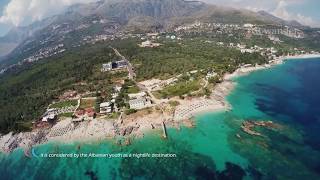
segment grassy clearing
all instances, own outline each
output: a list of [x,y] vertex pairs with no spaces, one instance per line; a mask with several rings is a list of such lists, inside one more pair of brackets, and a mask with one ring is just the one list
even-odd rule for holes
[[130,87],[129,87],[127,91],[129,95],[130,94],[139,93],[140,91],[138,87],[136,86],[132,86]]
[[120,115],[120,113],[119,112],[115,112],[113,113],[108,115],[108,118],[113,119],[118,119]]
[[69,117],[67,118],[72,117],[73,113],[74,112],[67,112],[69,113],[64,113],[59,115],[59,117]]
[[82,109],[89,108],[93,108],[95,106],[96,100],[97,99],[81,99],[80,107],[78,107]]
[[153,93],[157,98],[170,98],[176,96],[182,96],[188,94],[192,93],[191,92],[199,90],[201,86],[199,82],[200,81],[195,80],[193,81],[180,82],[174,85],[166,87],[162,90],[157,91]]

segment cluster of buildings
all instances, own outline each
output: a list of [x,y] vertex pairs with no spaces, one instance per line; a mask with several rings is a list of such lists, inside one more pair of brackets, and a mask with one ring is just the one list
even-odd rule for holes
[[263,56],[267,57],[269,59],[275,59],[277,56],[277,52],[278,52],[276,48],[273,47],[263,48],[256,45],[255,46],[248,48],[238,48],[241,52],[242,53],[252,53],[256,52],[261,54]]
[[[282,54],[277,52],[279,52],[275,47],[271,47],[263,48],[256,45],[249,47],[247,45],[238,43],[231,43],[217,42],[216,45],[219,46],[225,47],[238,49],[242,53],[258,53],[263,56],[271,60],[277,59],[278,56]],[[307,53],[305,50],[297,48],[293,48],[288,51],[289,55],[298,55]],[[282,42],[277,37],[273,35],[268,35],[269,39],[275,42]],[[213,43],[213,41],[205,41],[208,43]],[[310,51],[310,53],[316,53],[318,52]]]
[[123,39],[136,38],[140,38],[145,36],[142,34],[137,34],[125,33],[117,31],[117,29],[108,29],[108,32],[102,33],[104,34],[90,35],[86,36],[82,38],[82,40],[80,44],[84,45],[87,44],[94,44],[99,42],[108,41],[112,41],[120,39],[123,40]]
[[121,61],[117,61],[106,63],[107,64],[102,64],[102,68],[101,70],[102,72],[106,72],[108,71],[120,69],[125,68],[127,68],[128,64],[128,61],[126,60],[119,60]]
[[114,112],[118,112],[119,110],[115,102],[116,102],[115,100],[118,96],[122,88],[121,86],[116,86],[112,89],[114,89],[114,93],[112,93],[112,100],[107,102],[104,102],[99,105],[100,114],[110,114]]
[[103,102],[105,103],[101,103],[100,106],[100,113],[104,114],[108,114],[114,112],[115,108],[115,104],[112,102]]
[[74,113],[77,109],[79,105],[79,99],[78,101],[78,105],[72,106],[68,106],[60,108],[51,108],[49,107],[46,111],[41,118],[41,122],[54,122],[57,118],[58,115],[66,113]]
[[2,69],[0,69],[0,75],[3,74],[9,70],[15,68],[24,64],[30,63],[46,58],[62,53],[66,51],[65,47],[64,49],[64,44],[59,44],[53,47],[49,47],[40,49],[36,54],[24,59],[21,61],[15,64],[10,65]]
[[93,109],[95,108],[89,107],[91,108],[79,109],[74,113],[74,117],[76,118],[71,119],[75,122],[77,122],[87,120],[91,120],[95,118],[96,114],[95,110]]
[[140,93],[132,94],[130,94],[128,95],[130,100],[129,99],[129,103],[130,109],[135,109],[137,110],[146,108],[152,106],[152,101],[151,103],[150,97],[148,97],[147,93],[143,92]]
[[240,30],[241,28],[242,27],[238,24],[234,24],[216,23],[204,23],[199,21],[195,21],[194,23],[186,25],[180,26],[174,29],[175,32],[182,32],[195,31],[193,30],[200,31],[215,31],[218,33],[235,31],[236,30]]
[[7,69],[5,68],[0,70],[0,75],[6,72]]
[[247,29],[249,30],[255,35],[283,35],[292,38],[300,39],[305,37],[304,32],[296,28],[285,26],[255,26],[255,25]]
[[279,43],[281,43],[282,42],[279,37],[272,35],[268,35],[269,40],[271,40],[274,44]]
[[278,51],[273,47],[267,48],[263,48],[256,45],[251,47],[247,47],[245,44],[235,43],[231,43],[224,45],[226,44],[222,42],[218,42],[217,45],[220,46],[225,46],[230,48],[234,48],[238,49],[242,53],[253,53],[257,52],[264,56],[265,55],[270,55],[275,56]]
[[236,24],[214,23],[205,23],[198,21],[194,22],[194,23],[177,27],[174,31],[177,32],[214,32],[218,34],[239,32],[248,33],[248,32],[254,35],[283,35],[289,37],[298,39],[300,38],[304,38],[305,36],[304,32],[302,30],[292,27],[286,26],[266,25],[246,24],[240,25],[242,24]]
[[[137,110],[146,108],[151,106],[152,104],[151,99],[147,94],[146,92],[139,92],[141,93],[128,94],[129,100],[128,102],[129,104],[130,109],[135,109]],[[115,93],[111,96],[113,96],[113,99],[110,101],[101,103],[99,107],[100,109],[100,114],[110,114],[114,112],[118,112],[119,110],[115,102],[115,99],[118,95],[118,93]],[[119,91],[121,90],[120,88]]]
[[102,35],[91,36],[87,36],[82,39],[84,42],[89,43],[95,43],[101,41],[105,41],[113,38],[114,37],[113,35],[105,34],[100,34]]
[[148,41],[145,41],[140,44],[137,45],[140,47],[151,47],[151,48],[160,46],[161,44],[160,43],[156,43],[149,41],[151,40],[146,40]]
[[57,119],[58,112],[57,109],[48,109],[42,117],[41,120],[43,122],[50,122],[48,123],[53,122]]
[[213,71],[208,71],[210,72],[207,72],[205,79],[208,80],[218,75],[217,73]]
[[51,57],[51,56],[59,54],[65,51],[66,49],[62,48],[64,47],[64,44],[59,44],[53,47],[49,47],[42,49],[38,50],[40,51],[34,55],[27,58],[23,60],[23,62],[27,62],[29,63],[37,61],[41,59]]

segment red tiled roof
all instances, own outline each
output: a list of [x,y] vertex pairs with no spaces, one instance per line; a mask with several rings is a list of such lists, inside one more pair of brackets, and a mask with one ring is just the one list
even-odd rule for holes
[[76,111],[75,115],[76,113],[76,116],[81,116],[85,115],[86,111],[82,109],[81,108],[80,110]]
[[89,117],[93,117],[95,114],[95,110],[92,108],[87,108],[85,109],[81,109],[77,111],[76,111],[75,115],[79,117],[80,116],[88,115]]
[[85,111],[87,114],[90,113],[95,112],[93,108],[86,108]]

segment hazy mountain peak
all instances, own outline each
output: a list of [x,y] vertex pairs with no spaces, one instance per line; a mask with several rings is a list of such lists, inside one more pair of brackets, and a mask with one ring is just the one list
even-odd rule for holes
[[286,21],[280,18],[275,16],[268,12],[264,11],[258,11],[258,14],[262,16],[266,20],[279,23],[280,24],[288,25],[290,26],[299,27],[303,26],[302,24],[297,21]]

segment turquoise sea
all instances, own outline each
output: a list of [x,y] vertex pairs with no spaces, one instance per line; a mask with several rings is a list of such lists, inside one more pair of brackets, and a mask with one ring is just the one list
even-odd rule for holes
[[[151,179],[291,179],[320,179],[320,82],[320,59],[312,59],[304,60],[290,60],[283,64],[270,69],[258,71],[236,79],[237,87],[227,98],[233,107],[233,111],[207,114],[195,118],[196,128],[168,129],[169,139],[162,139],[160,131],[146,134],[144,138],[134,140],[131,146],[120,146],[111,141],[65,144],[52,143],[38,146],[34,148],[34,153],[39,156],[46,153],[85,154],[91,153],[100,154],[113,154],[114,157],[80,157],[76,158],[38,157],[26,158],[21,148],[8,155],[0,154],[0,179]],[[244,120],[262,121],[271,120],[281,126],[277,129],[271,129],[259,127],[254,130],[264,135],[262,137],[248,135],[242,132],[240,126]],[[171,154],[173,157],[120,157],[129,154],[133,156],[138,153],[142,156],[146,156],[154,154]]]

